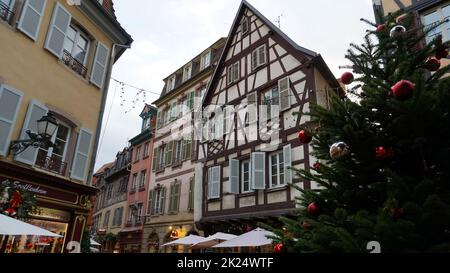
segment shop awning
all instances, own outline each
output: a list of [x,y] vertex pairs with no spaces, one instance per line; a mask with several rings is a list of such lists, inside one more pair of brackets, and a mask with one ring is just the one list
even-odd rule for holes
[[33,225],[24,222],[10,217],[2,214],[0,214],[0,235],[12,235],[10,236],[19,235],[34,235],[38,236],[59,237],[64,237],[60,235],[53,233],[49,231]]
[[273,244],[271,243],[274,241],[266,236],[275,236],[275,234],[269,231],[260,228],[256,228],[256,229],[249,232],[243,234],[235,238],[213,246],[213,248],[217,248],[238,247],[256,247],[261,246]]

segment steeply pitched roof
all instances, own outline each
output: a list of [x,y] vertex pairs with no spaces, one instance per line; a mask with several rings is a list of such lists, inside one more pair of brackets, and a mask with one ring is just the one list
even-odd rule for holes
[[[221,64],[225,60],[227,52],[233,40],[234,34],[239,26],[239,23],[246,9],[248,9],[254,14],[272,31],[276,33],[288,42],[292,47],[300,52],[313,58],[319,55],[316,52],[300,46],[296,43],[277,27],[268,19],[261,13],[255,8],[245,0],[242,0],[240,6],[230,29],[225,45],[218,63]],[[207,93],[204,97],[202,103],[203,104],[208,96],[211,88],[210,87],[214,85],[214,83],[220,75],[219,74],[220,65],[219,64],[216,68],[207,88]]]
[[99,174],[103,172],[107,169],[112,167],[114,165],[114,161],[112,162],[107,163],[102,166],[96,171],[94,175]]

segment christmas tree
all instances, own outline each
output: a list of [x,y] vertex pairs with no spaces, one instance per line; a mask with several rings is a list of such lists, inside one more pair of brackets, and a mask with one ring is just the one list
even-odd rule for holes
[[424,40],[437,26],[426,28],[419,27],[415,15],[400,12],[387,17],[385,23],[377,25],[365,20],[370,26],[362,45],[352,44],[346,56],[351,63],[352,72],[348,71],[342,75],[341,81],[349,86],[345,98],[333,97],[329,108],[316,106],[311,109],[311,124],[304,126],[299,134],[300,141],[311,144],[316,162],[312,162],[311,171],[295,170],[296,174],[304,180],[314,181],[319,187],[306,191],[297,187],[303,194],[297,201],[306,209],[300,211],[296,219],[282,218],[283,229],[273,229],[277,235],[275,252],[371,252],[371,245],[380,246],[382,252],[450,252],[450,79],[445,77],[450,70],[449,66],[441,66],[441,60],[448,56],[448,47],[439,35],[425,44]]

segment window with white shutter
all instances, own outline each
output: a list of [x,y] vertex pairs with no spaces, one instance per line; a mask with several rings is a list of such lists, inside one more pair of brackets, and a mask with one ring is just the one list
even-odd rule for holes
[[24,4],[18,26],[19,31],[20,30],[29,37],[35,41],[36,41],[39,33],[41,23],[47,0],[27,0]]
[[215,131],[214,129],[215,134],[215,138],[216,140],[220,140],[223,138],[224,126],[224,117],[223,112],[219,112],[221,113],[216,113],[216,115],[214,119]]
[[153,152],[152,163],[152,171],[155,172],[157,168],[158,164],[157,166],[158,158],[158,148],[154,148]]
[[288,184],[292,183],[292,169],[291,171],[292,161],[291,144],[288,145],[283,147],[284,165],[284,184]]
[[57,2],[53,13],[52,18],[48,32],[45,47],[47,49],[52,53],[59,58],[61,58],[63,51],[64,42],[66,38],[66,34],[71,20],[71,14],[58,2]]
[[250,160],[246,160],[241,163],[241,192],[244,193],[250,192],[252,191],[251,182],[251,167]]
[[109,50],[105,45],[100,42],[97,42],[97,47],[95,56],[93,64],[90,78],[90,82],[97,86],[97,87],[102,88],[107,68],[108,62]]
[[91,131],[85,128],[81,128],[79,132],[78,137],[74,158],[72,165],[71,178],[83,181],[86,179],[86,173],[88,165],[88,157],[91,145],[91,141],[93,135]]
[[220,166],[216,166],[214,167],[210,167],[208,170],[208,199],[212,199],[221,197],[220,196],[220,174],[221,176],[220,170]]
[[228,67],[228,71],[227,75],[228,79],[228,84],[230,84],[234,83],[238,81],[240,76],[240,68],[239,70],[240,61],[237,62],[233,64]]
[[4,156],[8,154],[11,138],[11,136],[15,123],[16,123],[17,115],[23,95],[22,92],[11,87],[6,85],[0,85],[0,155]]
[[[30,137],[26,133],[27,130],[37,133],[37,121],[47,114],[48,108],[41,103],[35,100],[32,100],[29,105],[28,108],[24,124],[22,130],[21,134],[20,139],[26,139]],[[36,160],[38,149],[30,146],[23,152],[15,156],[15,160],[29,165],[34,165]]]
[[247,108],[248,112],[248,120],[249,124],[257,122],[257,96],[256,92],[250,93],[252,94],[247,95],[247,100],[248,104]]
[[290,82],[289,77],[286,77],[278,81],[278,86],[280,106],[280,110],[283,111],[287,110],[291,108],[290,91],[289,84],[290,86]]
[[267,60],[266,45],[263,45],[259,47],[252,52],[252,68],[253,70],[265,64]]
[[234,194],[238,194],[239,192],[239,160],[234,159],[230,159],[229,162],[230,173],[229,177],[230,183],[230,188],[229,192]]
[[229,134],[233,132],[231,131],[234,121],[234,108],[231,106],[226,106],[224,109],[224,122],[225,134]]
[[251,174],[252,188],[262,190],[266,188],[265,177],[265,153],[263,152],[255,152],[251,154],[251,167],[252,169]]

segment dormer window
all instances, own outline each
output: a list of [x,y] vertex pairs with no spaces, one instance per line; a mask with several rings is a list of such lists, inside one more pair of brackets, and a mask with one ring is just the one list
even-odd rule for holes
[[190,65],[185,66],[183,70],[183,82],[184,82],[190,79],[192,75],[192,64],[188,64]]
[[203,55],[202,54],[201,61],[201,68],[202,70],[210,66],[211,58],[211,51],[208,51],[208,52]]
[[172,91],[175,87],[175,83],[176,77],[175,75],[170,78],[169,79],[167,85],[167,90],[168,92]]
[[142,131],[143,131],[150,128],[150,117],[145,117],[143,120],[142,127]]

